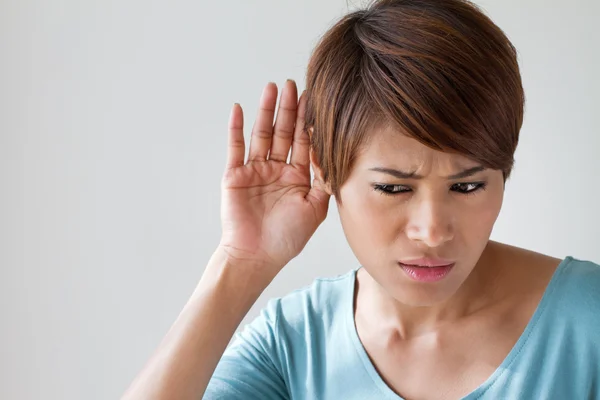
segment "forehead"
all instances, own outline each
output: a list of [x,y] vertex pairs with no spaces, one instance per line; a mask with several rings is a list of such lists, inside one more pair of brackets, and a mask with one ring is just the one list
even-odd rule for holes
[[418,167],[425,163],[429,163],[434,162],[457,168],[473,166],[476,162],[460,154],[436,150],[429,147],[410,137],[403,132],[390,126],[387,126],[375,129],[368,133],[369,138],[359,155],[356,163],[378,163],[391,164],[408,167]]

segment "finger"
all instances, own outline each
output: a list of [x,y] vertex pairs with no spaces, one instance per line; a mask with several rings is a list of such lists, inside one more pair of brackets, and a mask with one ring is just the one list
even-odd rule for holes
[[296,83],[292,80],[288,80],[283,88],[274,127],[274,132],[269,155],[269,160],[287,162],[288,156],[294,133],[294,127],[296,119],[298,97]]
[[243,132],[243,111],[241,107],[238,103],[235,103],[230,114],[229,125],[228,142],[227,161],[226,165],[227,169],[238,167],[244,165],[245,147]]
[[260,101],[258,115],[252,131],[248,161],[265,161],[267,157],[271,144],[273,132],[273,121],[277,99],[277,85],[271,82],[264,88]]
[[309,153],[310,147],[310,142],[308,134],[305,130],[305,123],[304,116],[306,105],[306,92],[304,91],[301,96],[298,104],[296,120],[291,153],[291,164],[297,167],[309,169],[310,165],[310,157]]

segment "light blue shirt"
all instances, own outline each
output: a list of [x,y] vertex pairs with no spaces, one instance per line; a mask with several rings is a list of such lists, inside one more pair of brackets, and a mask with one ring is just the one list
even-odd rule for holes
[[[359,339],[354,324],[353,299],[356,268],[347,273],[333,278],[318,278],[309,286],[292,292],[284,297],[270,300],[259,316],[238,333],[222,357],[205,392],[204,399],[254,399],[259,400],[282,399],[315,399],[322,400],[379,399],[402,400],[400,396],[388,387],[376,371]],[[568,256],[560,263],[528,325],[510,352],[494,373],[464,399],[540,400],[545,399],[576,400],[600,399],[600,265]]]

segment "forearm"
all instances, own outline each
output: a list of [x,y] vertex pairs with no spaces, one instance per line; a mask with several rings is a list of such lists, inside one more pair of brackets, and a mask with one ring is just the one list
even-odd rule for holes
[[168,398],[187,399],[199,399],[204,392],[219,360],[240,323],[256,300],[273,278],[265,274],[249,274],[255,268],[237,263],[233,265],[223,252],[215,252],[208,265],[196,289],[156,351],[125,394],[122,399],[164,399]]

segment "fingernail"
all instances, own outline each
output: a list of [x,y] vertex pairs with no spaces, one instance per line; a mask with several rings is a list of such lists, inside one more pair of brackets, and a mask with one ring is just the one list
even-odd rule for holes
[[290,82],[296,83],[295,80],[289,78],[285,81]]

